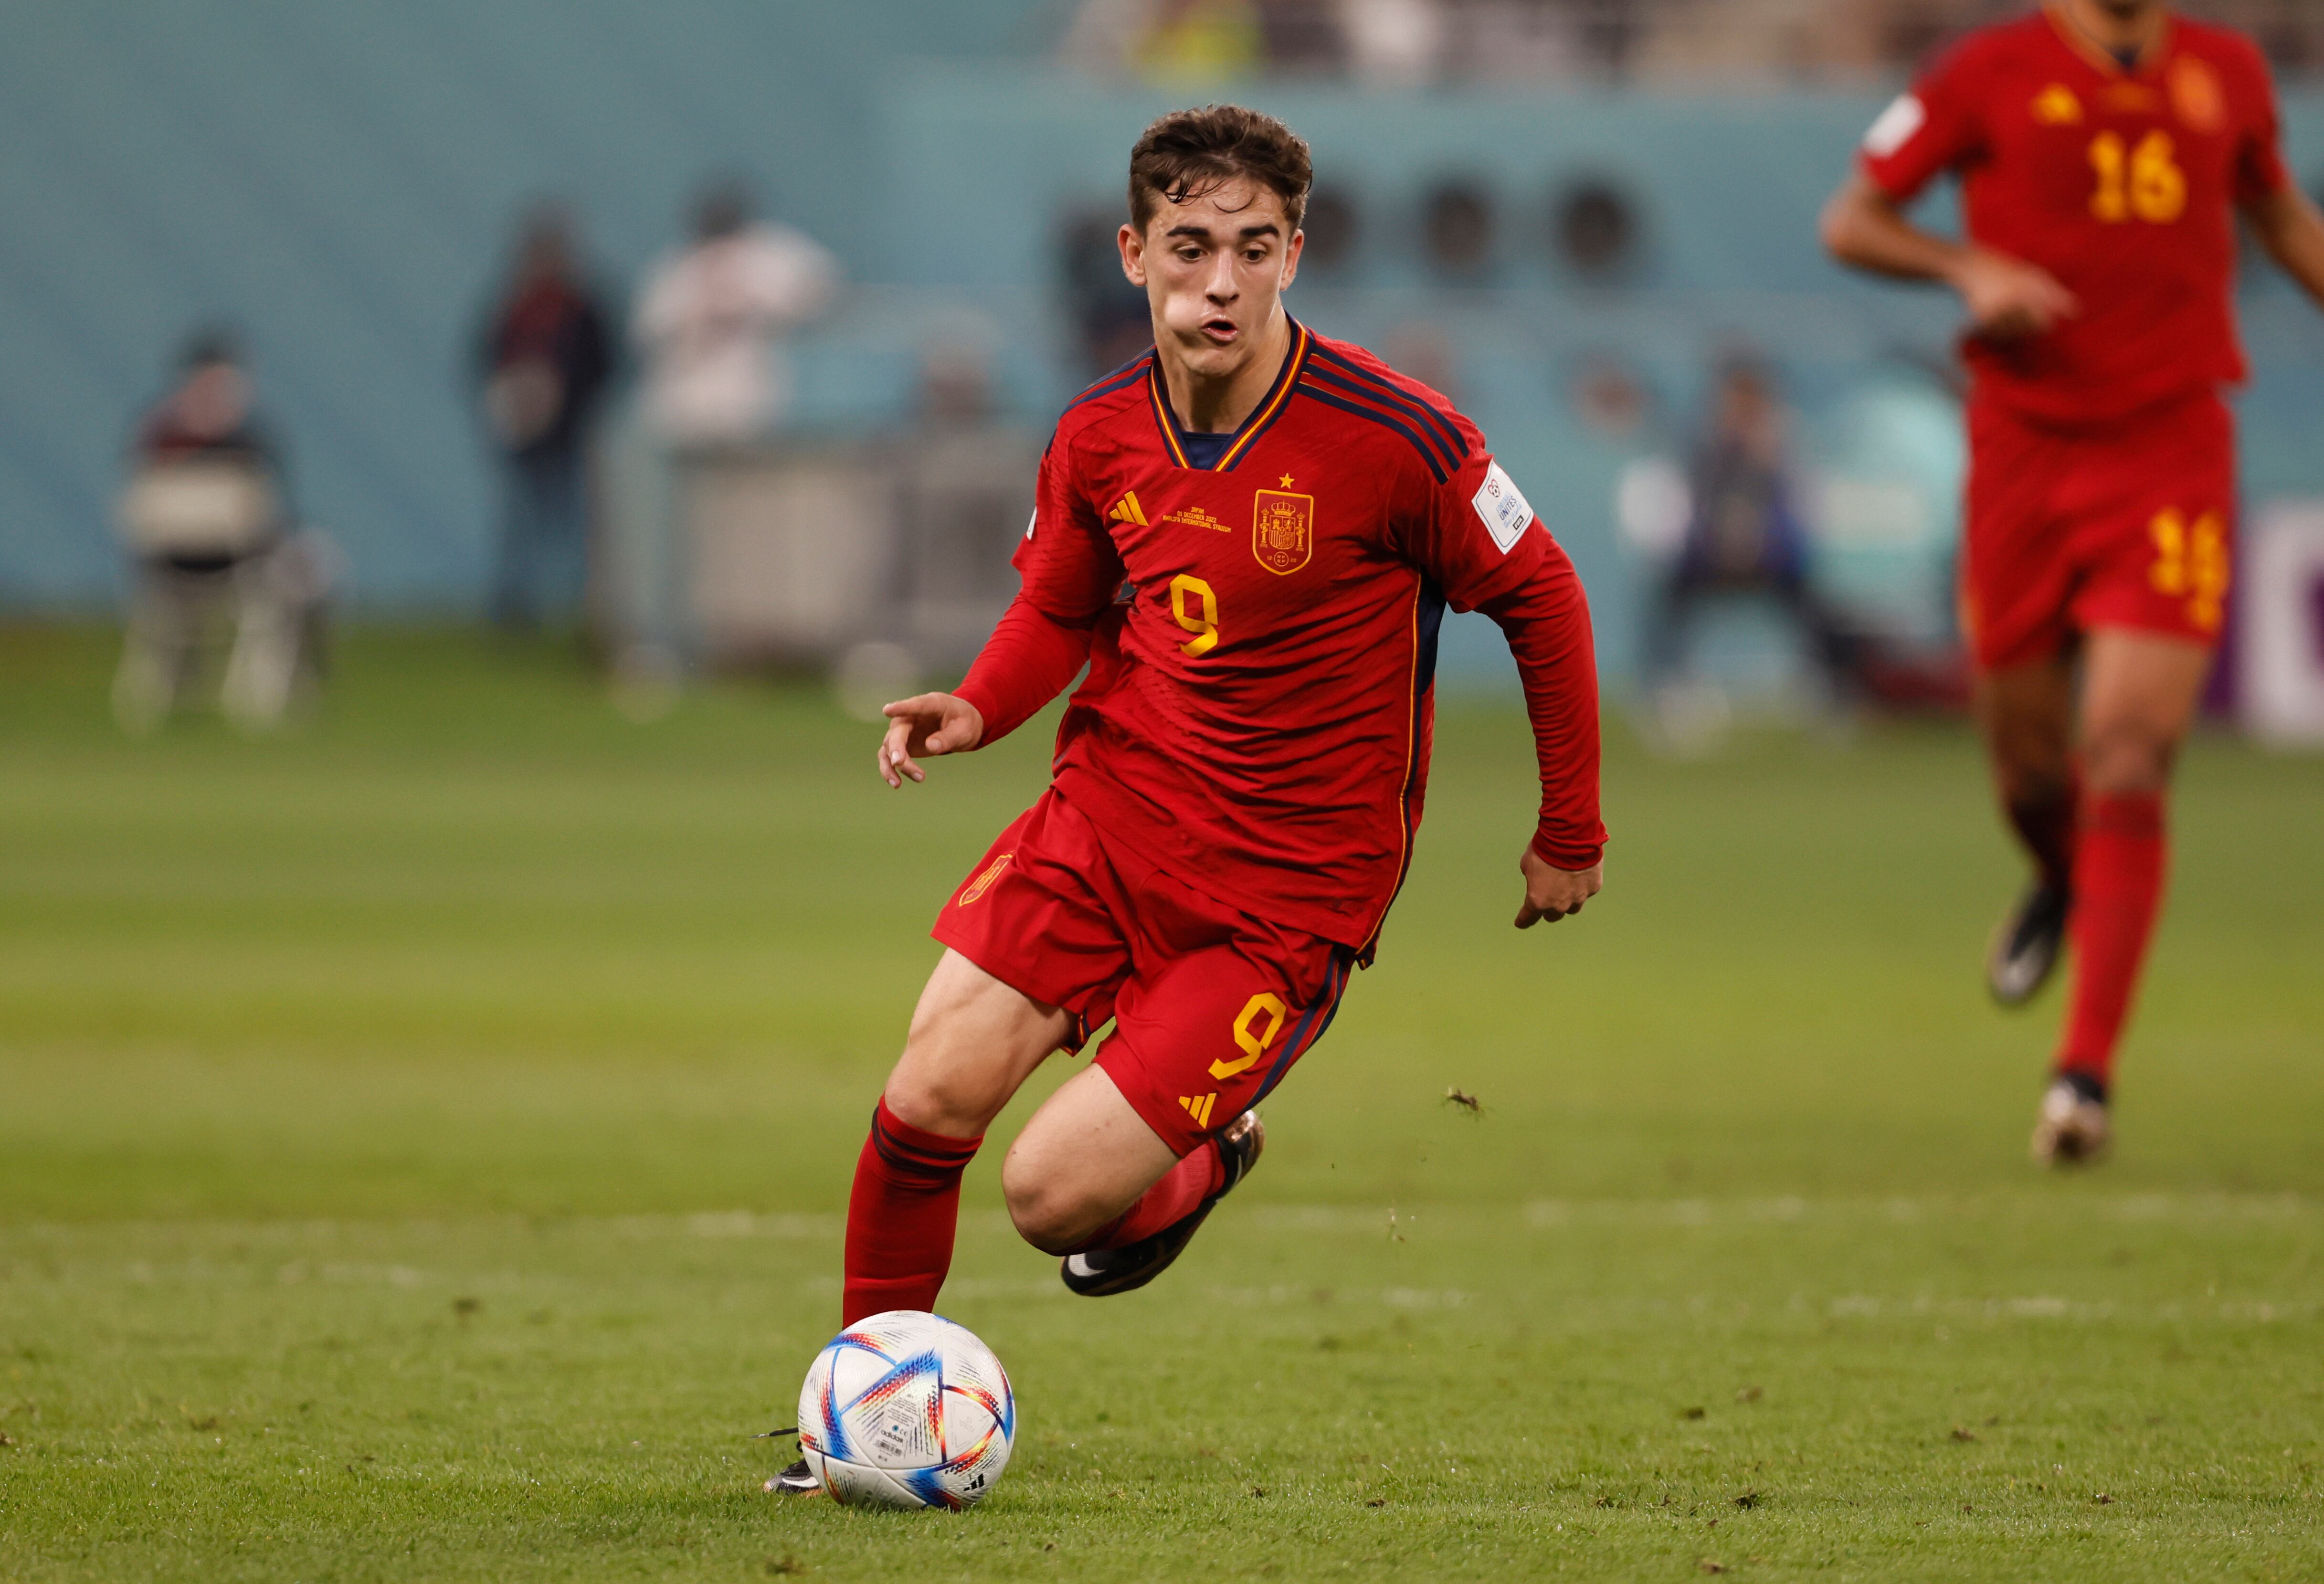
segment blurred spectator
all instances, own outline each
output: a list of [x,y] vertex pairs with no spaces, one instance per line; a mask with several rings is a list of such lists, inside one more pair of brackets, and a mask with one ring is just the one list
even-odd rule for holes
[[750,219],[747,199],[739,189],[721,186],[705,196],[696,212],[694,242],[659,264],[650,280],[637,312],[634,335],[647,359],[646,414],[659,437],[683,449],[761,439],[780,424],[789,407],[791,382],[779,349],[782,334],[817,315],[833,298],[840,277],[836,259],[797,229]]
[[1259,17],[1267,66],[1273,74],[1301,76],[1336,76],[1344,73],[1349,64],[1348,42],[1342,20],[1342,0],[1259,0]]
[[1465,0],[1456,7],[1457,23],[1456,41],[1448,51],[1447,76],[1462,78],[1515,80],[1555,78],[1577,75],[1582,66],[1578,7],[1557,0]]
[[1311,272],[1325,281],[1352,263],[1362,235],[1362,213],[1353,192],[1326,181],[1312,189],[1302,226],[1306,238],[1299,264],[1304,274]]
[[1646,28],[1641,0],[1580,0],[1577,32],[1581,56],[1590,69],[1617,80],[1626,77]]
[[1121,264],[1117,235],[1124,216],[1118,200],[1108,207],[1081,210],[1067,216],[1059,235],[1061,273],[1072,321],[1080,336],[1084,377],[1093,377],[1126,363],[1151,344],[1151,311],[1145,291],[1129,282]]
[[113,705],[125,729],[142,732],[158,725],[186,696],[211,646],[214,630],[230,617],[235,634],[221,687],[222,706],[238,724],[259,729],[277,722],[300,688],[318,677],[322,612],[330,577],[330,553],[317,535],[291,535],[278,452],[255,416],[253,384],[233,338],[213,330],[189,342],[175,385],[140,423],[129,458],[130,480],[119,507],[119,524],[135,563],[135,585]]
[[[1263,69],[1280,75],[1345,75],[1375,88],[1408,89],[1443,81],[1661,78],[1665,81],[1820,79],[1866,83],[1913,73],[1953,36],[2030,4],[2030,0],[1082,0],[1065,32],[1059,58],[1102,76],[1145,74],[1179,82]],[[2284,73],[2311,70],[2324,59],[2324,6],[2316,0],[2201,0],[2194,14],[2248,31]]]
[[892,477],[899,487],[895,588],[901,624],[919,658],[942,668],[966,665],[1007,607],[1018,583],[1010,563],[1031,514],[1042,437],[1009,419],[1001,410],[989,355],[975,344],[945,340],[926,348],[915,421],[899,446]]
[[1059,42],[1058,58],[1082,69],[1104,77],[1135,75],[1165,84],[1187,84],[1245,76],[1273,63],[1274,47],[1288,44],[1294,53],[1282,63],[1294,69],[1309,65],[1315,43],[1296,23],[1267,15],[1272,7],[1250,0],[1082,0]]
[[1652,416],[1653,397],[1638,376],[1625,361],[1609,353],[1599,352],[1588,355],[1572,380],[1569,393],[1573,410],[1586,428],[1604,440],[1624,445],[1638,439]]
[[1659,689],[1677,680],[1684,666],[1688,620],[1705,600],[1726,594],[1753,594],[1774,597],[1799,622],[1834,700],[1854,697],[1855,642],[1817,597],[1810,583],[1806,537],[1799,516],[1785,411],[1766,369],[1750,358],[1735,357],[1721,368],[1708,426],[1690,461],[1685,531],[1648,619],[1645,654],[1647,682]]
[[1139,53],[1142,73],[1148,80],[1163,84],[1189,84],[1248,76],[1266,64],[1266,41],[1257,5],[1250,0],[1160,0]]
[[1140,47],[1151,27],[1158,0],[1080,0],[1059,41],[1056,53],[1061,62],[1096,77],[1124,76],[1133,69]]
[[546,209],[528,221],[512,272],[491,312],[479,349],[484,412],[504,468],[505,495],[499,554],[490,608],[493,622],[510,630],[527,630],[545,620],[568,619],[577,609],[586,578],[586,544],[590,513],[587,481],[589,432],[613,364],[604,316],[584,280],[564,215]]
[[1445,44],[1445,11],[1438,0],[1342,0],[1342,19],[1351,70],[1360,82],[1382,90],[1424,87],[1435,78]]

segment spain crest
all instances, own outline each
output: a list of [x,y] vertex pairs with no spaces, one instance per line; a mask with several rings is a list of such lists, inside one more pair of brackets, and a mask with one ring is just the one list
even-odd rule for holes
[[1305,566],[1313,555],[1314,496],[1261,488],[1254,494],[1253,551],[1259,563],[1273,574],[1288,575]]

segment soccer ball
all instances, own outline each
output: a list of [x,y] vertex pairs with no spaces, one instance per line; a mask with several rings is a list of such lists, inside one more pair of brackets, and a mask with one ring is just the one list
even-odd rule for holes
[[806,1376],[798,1409],[799,1441],[806,1461],[826,1492],[844,1505],[964,1509],[987,1496],[1009,1461],[1016,1423],[1013,1395],[1006,1373],[990,1348],[966,1329],[930,1312],[898,1310],[871,1316],[844,1330],[822,1349]]

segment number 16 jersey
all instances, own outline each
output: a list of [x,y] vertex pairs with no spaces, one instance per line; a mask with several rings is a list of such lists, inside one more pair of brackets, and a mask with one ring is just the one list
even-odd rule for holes
[[2135,60],[2117,60],[2052,8],[1971,34],[1876,122],[1863,143],[1863,169],[1890,199],[1904,203],[1948,170],[1961,176],[1967,230],[1975,243],[2044,268],[2080,299],[2080,310],[2044,335],[2005,341],[1971,337],[1963,347],[1980,396],[2040,423],[2099,428],[2124,416],[2245,377],[2230,299],[2236,253],[2233,206],[2278,192],[2288,180],[2279,152],[2276,108],[2265,62],[2239,33],[2171,15],[2155,42]]

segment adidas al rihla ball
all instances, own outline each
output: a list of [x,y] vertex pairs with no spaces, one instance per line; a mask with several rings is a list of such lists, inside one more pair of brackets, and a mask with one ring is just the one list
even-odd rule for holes
[[869,1317],[843,1331],[824,1348],[807,1374],[798,1407],[798,1433],[802,1454],[825,1491],[844,1505],[964,1509],[987,1496],[1009,1463],[1017,1419],[1008,1375],[990,1349],[967,1329],[930,1312],[894,1310]]

